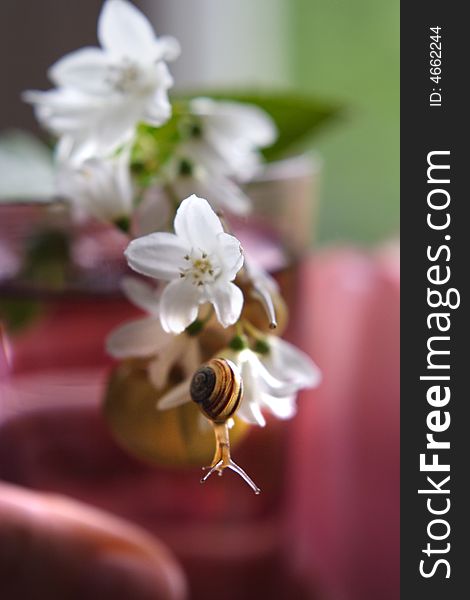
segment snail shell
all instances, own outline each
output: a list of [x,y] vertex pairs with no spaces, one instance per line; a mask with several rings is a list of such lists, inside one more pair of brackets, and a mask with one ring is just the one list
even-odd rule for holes
[[190,386],[190,394],[192,399],[199,407],[206,417],[216,423],[223,423],[235,413],[239,405],[243,391],[242,379],[238,369],[234,363],[228,360],[220,358],[215,358],[199,368],[194,374]]

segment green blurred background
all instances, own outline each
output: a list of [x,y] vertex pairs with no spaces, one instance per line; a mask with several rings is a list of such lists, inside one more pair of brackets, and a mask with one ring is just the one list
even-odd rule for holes
[[293,0],[290,4],[290,29],[291,66],[294,83],[300,90],[336,99],[345,104],[346,110],[341,120],[323,130],[312,144],[324,157],[324,168],[321,209],[317,235],[321,240],[355,240],[363,242],[373,242],[397,233],[399,224],[399,2],[385,0]]

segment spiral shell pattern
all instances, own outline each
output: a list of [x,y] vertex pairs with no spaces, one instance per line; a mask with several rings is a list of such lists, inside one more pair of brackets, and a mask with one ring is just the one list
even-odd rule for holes
[[190,387],[190,393],[192,400],[196,402],[205,416],[216,423],[223,423],[235,413],[239,405],[243,392],[242,379],[236,365],[227,359],[216,358],[203,365],[194,373]]

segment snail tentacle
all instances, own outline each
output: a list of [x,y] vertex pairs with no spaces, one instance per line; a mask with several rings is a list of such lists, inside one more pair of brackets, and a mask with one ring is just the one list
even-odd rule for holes
[[256,495],[260,494],[261,490],[248,475],[243,469],[232,460],[230,459],[229,464],[223,464],[223,460],[220,460],[217,464],[212,467],[204,467],[204,469],[208,468],[210,469],[204,476],[201,480],[201,483],[204,483],[213,473],[217,471],[219,476],[222,476],[223,472],[223,469],[228,468],[236,473],[249,485]]

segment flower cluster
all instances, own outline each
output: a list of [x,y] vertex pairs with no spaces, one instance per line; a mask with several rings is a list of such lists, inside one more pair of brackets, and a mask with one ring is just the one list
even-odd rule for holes
[[30,91],[23,95],[27,101],[34,104],[37,117],[42,125],[59,137],[59,157],[79,162],[90,158],[107,157],[123,144],[132,140],[136,126],[141,120],[157,127],[166,122],[172,113],[167,91],[174,84],[165,61],[172,60],[179,55],[179,45],[175,39],[167,37],[157,38],[149,22],[133,5],[125,0],[107,0],[104,4],[98,23],[98,37],[101,48],[86,47],[66,55],[50,68],[48,75],[57,88],[46,92]]
[[[58,138],[56,154],[56,194],[70,203],[75,218],[93,217],[118,226],[131,237],[125,253],[129,267],[141,275],[160,281],[154,288],[141,278],[124,278],[123,289],[129,299],[147,315],[122,325],[112,332],[107,341],[108,352],[118,360],[139,359],[144,364],[153,387],[160,394],[159,409],[171,409],[190,400],[190,380],[202,363],[215,356],[227,361],[244,383],[236,416],[250,424],[265,425],[265,409],[282,420],[295,415],[297,391],[318,385],[321,373],[308,356],[274,334],[277,320],[276,307],[280,304],[279,291],[271,277],[246,256],[238,239],[231,233],[225,212],[246,216],[252,205],[240,186],[261,168],[260,149],[274,143],[277,133],[272,118],[256,106],[198,96],[172,105],[167,92],[173,83],[167,64],[180,53],[178,41],[170,37],[157,37],[148,19],[127,0],[105,0],[98,22],[99,47],[82,48],[63,57],[48,71],[55,88],[46,92],[28,91],[23,97],[34,106],[39,122]],[[256,491],[260,491],[227,455],[228,439],[214,420],[218,448],[211,472],[229,467],[239,472]],[[249,312],[254,302],[266,309],[266,329],[253,322]],[[145,164],[146,183],[142,182],[135,164]]]
[[[150,377],[156,388],[161,389],[167,384],[169,370],[172,364],[180,363],[186,378],[158,402],[159,409],[173,408],[190,400],[190,377],[201,355],[195,337],[205,323],[199,318],[200,306],[207,305],[209,310],[213,309],[218,322],[224,329],[237,324],[238,330],[225,348],[220,349],[218,354],[232,361],[239,368],[244,384],[244,394],[237,415],[247,423],[265,426],[262,410],[266,409],[279,418],[285,419],[294,416],[296,409],[296,397],[299,390],[316,386],[320,380],[320,372],[310,358],[292,345],[273,335],[262,334],[251,323],[240,318],[244,301],[242,290],[233,282],[243,268],[244,258],[239,241],[232,235],[225,232],[221,222],[206,200],[193,195],[183,201],[177,211],[174,222],[175,233],[158,232],[132,240],[125,253],[130,267],[139,273],[168,282],[157,296],[154,290],[138,280],[125,280],[125,290],[129,299],[148,313],[149,317],[123,325],[111,334],[108,340],[108,351],[117,358],[129,356],[151,357],[148,367]],[[258,267],[250,284],[264,286],[265,294],[271,294],[275,288],[267,275]]]
[[178,173],[175,183],[177,191],[185,198],[190,191],[197,191],[202,197],[207,197],[214,206],[225,209],[235,214],[246,215],[250,209],[250,202],[248,198],[231,178],[241,181],[249,180],[256,172],[261,164],[258,149],[270,145],[276,140],[276,128],[271,119],[258,107],[238,103],[216,101],[209,98],[195,98],[189,104],[189,112],[192,118],[188,137],[183,142],[178,149],[172,166]]
[[[22,97],[33,105],[39,122],[58,139],[56,150],[56,194],[71,203],[76,216],[89,216],[113,223],[127,231],[130,226],[136,201],[141,196],[129,186],[133,150],[139,143],[139,127],[144,123],[158,140],[159,129],[171,119],[177,120],[177,126],[171,138],[176,140],[170,152],[153,171],[151,179],[158,178],[164,186],[168,204],[173,205],[193,193],[206,197],[217,208],[244,215],[250,211],[250,201],[237,183],[249,179],[260,165],[259,148],[272,144],[276,137],[276,128],[271,118],[263,111],[255,106],[206,98],[194,98],[180,104],[178,114],[174,116],[168,93],[174,82],[166,63],[179,57],[180,49],[177,40],[169,36],[157,37],[150,23],[142,13],[127,0],[106,0],[98,20],[98,39],[101,47],[85,47],[68,54],[53,65],[48,74],[55,87],[48,91],[26,91]],[[117,193],[118,200],[114,206],[108,199]],[[116,155],[122,155],[122,160],[116,161]],[[160,205],[161,210],[169,209]]]

